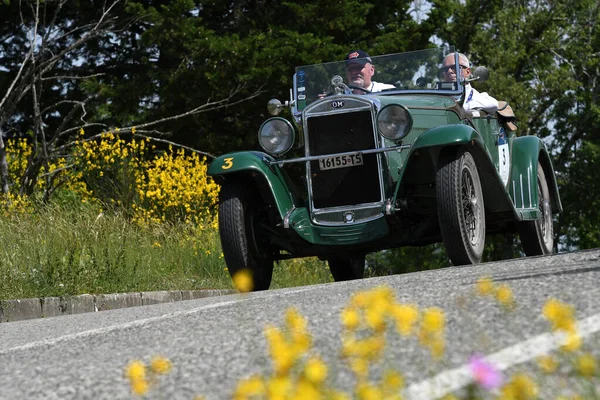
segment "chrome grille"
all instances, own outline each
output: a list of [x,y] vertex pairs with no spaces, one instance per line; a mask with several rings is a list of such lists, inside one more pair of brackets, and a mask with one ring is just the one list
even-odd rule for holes
[[[382,203],[382,198],[378,154],[363,154],[363,165],[325,170],[320,170],[318,161],[311,161],[309,176],[313,209],[318,210],[336,207],[346,207],[369,203]],[[376,148],[371,107],[366,107],[363,102],[357,110],[339,110],[339,112],[326,112],[315,115],[307,112],[306,119],[306,132],[308,144],[308,155],[314,156],[366,150]],[[337,216],[318,213],[324,218],[324,222],[334,222]]]

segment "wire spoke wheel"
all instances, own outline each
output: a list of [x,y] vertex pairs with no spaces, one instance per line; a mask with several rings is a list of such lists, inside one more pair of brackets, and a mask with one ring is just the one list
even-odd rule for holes
[[545,255],[552,254],[553,250],[554,238],[552,213],[550,201],[550,195],[545,173],[541,164],[538,161],[537,172],[537,183],[538,207],[541,217],[535,221],[524,221],[519,224],[519,234],[524,251],[527,256]]
[[471,154],[467,151],[461,151],[456,156],[441,160],[436,176],[436,188],[438,217],[442,236],[448,255],[454,265],[474,264],[480,262],[485,242],[485,211],[481,184],[475,162]]

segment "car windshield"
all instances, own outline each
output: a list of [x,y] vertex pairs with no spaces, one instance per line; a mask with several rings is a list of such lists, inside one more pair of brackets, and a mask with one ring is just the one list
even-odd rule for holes
[[[376,82],[386,84],[386,88],[376,94],[432,93],[457,96],[461,94],[462,88],[459,82],[443,82],[441,71],[445,55],[455,52],[452,48],[435,48],[424,50],[370,57],[375,68],[375,73],[371,79]],[[294,77],[294,97],[297,111],[302,111],[305,107],[322,98],[335,93],[332,87],[332,79],[337,76],[342,79],[344,84],[352,85],[346,73],[347,61],[333,62],[297,67]]]

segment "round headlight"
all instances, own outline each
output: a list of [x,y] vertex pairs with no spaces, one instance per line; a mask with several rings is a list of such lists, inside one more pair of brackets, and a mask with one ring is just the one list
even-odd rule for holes
[[412,126],[412,117],[406,108],[398,105],[388,105],[382,109],[377,118],[378,129],[381,135],[390,140],[398,140],[407,135]]
[[273,118],[264,122],[260,127],[258,137],[260,145],[266,152],[272,155],[281,155],[288,151],[292,146],[294,142],[294,130],[290,122],[282,118]]

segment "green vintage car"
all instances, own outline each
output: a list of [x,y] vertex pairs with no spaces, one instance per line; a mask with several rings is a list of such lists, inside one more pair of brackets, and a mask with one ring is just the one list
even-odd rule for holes
[[[518,136],[511,108],[501,101],[502,112],[464,111],[465,82],[443,82],[439,71],[445,56],[454,52],[451,47],[372,57],[378,81],[393,85],[390,89],[374,93],[349,85],[345,73],[345,61],[296,67],[290,101],[271,100],[267,106],[272,116],[259,128],[258,139],[263,151],[244,151],[222,155],[210,164],[209,173],[221,186],[219,205],[219,229],[225,261],[232,276],[240,270],[248,270],[252,273],[255,291],[269,289],[275,260],[315,256],[327,261],[335,281],[361,278],[364,274],[366,253],[403,246],[421,246],[442,241],[453,265],[480,263],[487,234],[518,232],[526,255],[545,255],[553,252],[553,215],[562,209],[553,167],[545,144],[537,136]],[[472,83],[486,79],[487,70],[480,67],[473,72]],[[289,120],[276,115],[288,107]]]

